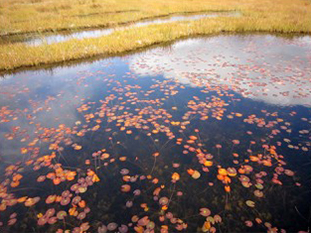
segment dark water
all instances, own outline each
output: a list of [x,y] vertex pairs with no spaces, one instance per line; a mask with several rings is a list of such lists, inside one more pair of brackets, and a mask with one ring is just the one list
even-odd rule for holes
[[1,158],[0,213],[1,232],[61,232],[67,230],[94,232],[106,232],[106,225],[113,232],[167,232],[198,232],[202,231],[237,232],[254,232],[269,231],[288,232],[307,231],[310,222],[311,170],[310,148],[311,98],[311,37],[298,37],[290,39],[266,35],[247,36],[218,36],[202,39],[191,39],[175,43],[169,47],[153,49],[142,53],[98,61],[91,64],[82,64],[74,67],[56,68],[50,71],[30,71],[6,76],[0,82],[0,154]]
[[9,43],[24,42],[29,45],[34,46],[40,45],[44,43],[49,44],[61,42],[66,41],[72,39],[77,39],[94,38],[103,36],[108,35],[118,30],[122,30],[134,27],[140,27],[155,24],[160,24],[181,21],[197,20],[207,18],[211,18],[223,16],[231,17],[235,17],[240,16],[240,12],[220,12],[218,13],[212,13],[195,15],[191,14],[187,15],[176,15],[168,17],[154,19],[152,20],[146,20],[134,23],[128,25],[123,27],[111,28],[104,28],[92,30],[79,31],[75,32],[68,32],[55,34],[45,35],[34,35],[27,38],[19,36],[11,36],[7,38],[0,39],[0,43]]

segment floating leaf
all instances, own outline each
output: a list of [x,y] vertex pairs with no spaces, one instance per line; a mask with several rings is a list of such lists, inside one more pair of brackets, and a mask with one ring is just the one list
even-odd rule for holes
[[255,202],[250,200],[247,200],[246,203],[246,205],[253,208],[254,206],[255,208]]

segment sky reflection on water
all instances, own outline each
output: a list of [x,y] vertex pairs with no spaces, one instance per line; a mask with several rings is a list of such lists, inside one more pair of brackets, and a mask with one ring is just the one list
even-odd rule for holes
[[311,56],[310,37],[288,39],[265,35],[247,36],[219,36],[181,41],[168,47],[151,49],[137,54],[107,59],[71,67],[59,67],[49,71],[28,71],[5,76],[0,82],[0,157],[1,161],[0,210],[0,226],[5,231],[59,231],[69,229],[75,231],[123,232],[144,231],[151,232],[242,231],[307,230],[310,207],[310,126]]

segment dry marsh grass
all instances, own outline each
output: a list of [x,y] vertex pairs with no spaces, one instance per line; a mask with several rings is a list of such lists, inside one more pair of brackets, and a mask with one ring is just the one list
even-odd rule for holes
[[[170,23],[159,25],[154,25],[117,31],[110,35],[97,38],[78,40],[74,39],[64,42],[47,45],[46,44],[34,47],[19,43],[14,44],[0,45],[0,70],[11,70],[19,67],[34,66],[42,64],[47,64],[92,57],[102,55],[111,55],[133,50],[165,42],[169,42],[190,36],[205,35],[222,32],[267,32],[290,33],[311,33],[311,2],[304,0],[267,0],[263,1],[253,0],[241,0],[237,1],[221,0],[186,0],[181,3],[177,1],[150,0],[144,5],[143,1],[133,0],[133,4],[128,4],[129,0],[100,1],[100,5],[107,6],[100,11],[91,11],[91,5],[99,2],[86,0],[72,1],[81,6],[88,6],[85,11],[77,11],[77,6],[73,5],[71,9],[63,9],[68,15],[63,18],[63,24],[57,24],[57,20],[46,25],[42,22],[31,21],[33,25],[23,29],[27,31],[50,28],[57,31],[65,27],[68,22],[75,18],[70,16],[81,14],[95,14],[88,17],[76,17],[75,26],[92,27],[100,24],[98,20],[103,19],[103,12],[106,24],[136,21],[145,17],[151,17],[178,12],[231,10],[238,10],[242,13],[241,17],[230,18],[226,17],[208,18],[195,21]],[[2,26],[1,30],[10,33],[12,28],[23,31],[20,27],[24,24],[29,24],[29,20],[25,22],[15,22],[15,26],[10,25]],[[57,5],[58,9],[65,2],[52,0],[44,3]],[[126,11],[118,14],[104,14],[103,11]],[[47,12],[45,17],[50,20],[55,16],[54,12]],[[12,0],[11,6],[14,2],[18,4],[29,2],[29,0]],[[33,17],[44,17],[41,13]],[[34,3],[42,4],[43,0]],[[67,17],[71,19],[66,22]],[[16,16],[12,17],[16,20]]]
[[[113,1],[109,0],[71,0],[70,3],[65,0],[43,0],[36,2],[32,2],[33,0],[6,0],[0,3],[2,7],[0,11],[2,14],[0,28],[1,32],[9,34],[18,33],[40,31],[72,29],[83,27],[94,27],[99,26],[101,27],[110,25],[112,21],[114,24],[140,20],[141,18],[152,17],[178,12],[192,11],[227,10],[233,10],[237,9],[237,0],[233,1],[226,1],[222,4],[215,0],[182,0],[184,1],[170,0],[117,0]],[[131,11],[136,10],[130,14],[106,14],[105,12],[110,12]],[[91,16],[86,18],[74,16],[82,14]],[[25,19],[22,23],[17,21],[21,18]]]

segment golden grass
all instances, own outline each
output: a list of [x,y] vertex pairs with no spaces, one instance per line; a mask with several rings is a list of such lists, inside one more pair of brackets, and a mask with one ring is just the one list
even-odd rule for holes
[[[269,32],[290,33],[294,32],[305,33],[311,33],[311,6],[310,1],[302,0],[241,0],[237,1],[227,0],[192,0],[178,1],[165,0],[167,1],[151,0],[147,1],[149,9],[143,12],[143,6],[134,5],[140,1],[134,0],[132,4],[126,4],[132,7],[126,9],[123,0],[111,0],[106,3],[112,2],[107,9],[112,10],[131,10],[139,8],[140,12],[132,12],[132,14],[146,17],[151,12],[160,14],[184,11],[213,10],[240,10],[244,16],[234,18],[224,17],[204,19],[190,22],[180,22],[157,25],[150,25],[145,27],[135,28],[117,31],[110,35],[97,38],[78,40],[73,39],[68,41],[54,44],[32,47],[20,43],[5,45],[0,45],[0,70],[11,70],[18,67],[29,66],[35,66],[41,64],[47,64],[92,57],[100,55],[110,55],[130,51],[141,48],[160,43],[167,42],[186,37],[200,35],[205,35],[222,32]],[[81,25],[86,22],[84,19],[89,17],[79,17],[81,21]],[[118,8],[112,4],[119,3],[123,3]],[[125,17],[120,22],[130,20]],[[21,0],[14,0],[20,4]],[[101,0],[100,5],[106,2]],[[65,11],[70,11],[71,9],[66,8]],[[43,17],[38,13],[37,17]],[[199,6],[194,6],[196,2]],[[32,26],[32,30],[37,27]],[[168,9],[164,10],[169,5]]]
[[70,2],[67,0],[5,0],[0,2],[0,33],[5,34],[23,33],[27,32],[46,31],[54,31],[70,29],[102,27],[110,26],[122,23],[136,21],[145,18],[157,17],[163,15],[179,12],[214,11],[227,10],[233,10],[238,8],[237,4],[238,0],[232,1],[226,0],[223,5],[216,0],[125,0],[70,0]]

